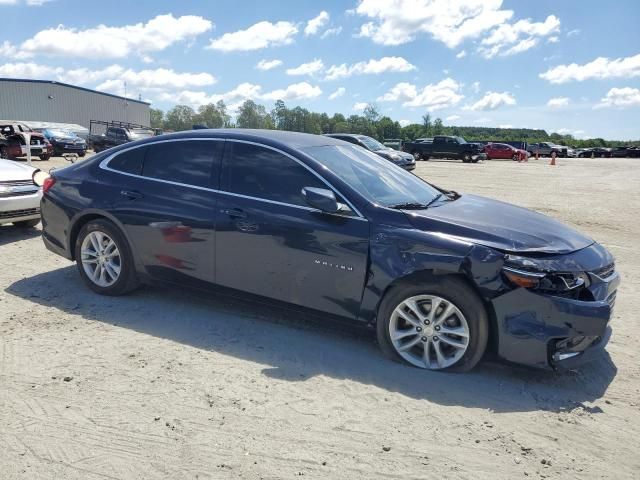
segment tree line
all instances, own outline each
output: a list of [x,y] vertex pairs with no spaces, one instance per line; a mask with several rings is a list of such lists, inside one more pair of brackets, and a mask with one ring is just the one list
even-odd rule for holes
[[326,113],[312,112],[299,106],[290,108],[281,100],[276,101],[271,111],[267,111],[266,107],[251,100],[244,101],[239,108],[234,123],[224,101],[220,101],[203,105],[196,110],[186,105],[177,105],[166,112],[155,108],[151,108],[151,127],[171,131],[191,130],[195,125],[208,128],[243,128],[274,129],[318,134],[329,133],[351,133],[367,135],[382,141],[393,139],[405,141],[437,135],[450,135],[463,137],[468,141],[492,141],[550,142],[579,148],[600,146],[607,147],[630,144],[638,145],[640,141],[613,141],[600,138],[584,139],[576,139],[572,135],[550,134],[541,129],[513,128],[501,128],[445,125],[442,119],[438,118],[433,119],[429,113],[422,115],[422,122],[401,126],[399,122],[380,114],[376,104],[368,104],[361,114],[354,114],[347,117],[337,112],[330,116]]

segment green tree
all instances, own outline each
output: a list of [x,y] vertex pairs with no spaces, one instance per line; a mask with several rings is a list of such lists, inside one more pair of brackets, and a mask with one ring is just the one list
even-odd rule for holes
[[151,108],[150,111],[150,126],[153,128],[163,128],[164,113],[163,111],[159,109]]
[[432,123],[430,114],[427,111],[422,117],[424,130],[424,134],[427,138],[428,137],[432,135]]
[[373,123],[377,122],[380,117],[379,111],[377,106],[372,103],[368,103],[363,112],[363,116],[368,122]]
[[436,135],[440,135],[444,134],[443,122],[440,118],[436,118],[433,124],[433,134]]
[[273,122],[270,116],[268,115],[264,106],[256,103],[251,100],[246,100],[239,108],[236,123],[237,128],[255,128],[259,129],[264,128],[274,128]]
[[194,118],[194,123],[204,124],[210,128],[221,128],[229,125],[230,117],[226,111],[226,106],[222,100],[220,100],[215,104],[211,103],[200,106],[197,114]]
[[166,113],[164,127],[169,130],[178,131],[187,130],[191,129],[194,122],[195,112],[191,107],[184,105],[177,105]]

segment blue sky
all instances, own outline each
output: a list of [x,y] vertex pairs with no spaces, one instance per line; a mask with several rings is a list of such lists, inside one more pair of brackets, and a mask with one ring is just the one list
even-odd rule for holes
[[425,111],[443,119],[445,124],[542,128],[580,137],[640,139],[638,116],[640,112],[640,1],[618,0],[605,3],[592,0],[537,1],[485,0],[393,0],[297,1],[156,1],[0,0],[0,77],[37,78],[63,81],[123,95],[125,80],[129,96],[139,96],[165,110],[180,102],[196,107],[202,103],[222,99],[234,110],[246,98],[270,106],[280,97],[290,106],[300,105],[315,111],[358,113],[364,104],[374,102],[382,113],[404,123],[419,122]]

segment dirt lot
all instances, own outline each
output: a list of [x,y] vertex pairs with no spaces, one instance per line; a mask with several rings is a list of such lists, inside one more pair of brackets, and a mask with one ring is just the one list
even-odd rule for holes
[[416,173],[444,187],[491,196],[549,214],[593,236],[613,251],[623,278],[612,323],[614,332],[606,358],[577,372],[553,375],[485,361],[471,374],[459,375],[427,372],[386,361],[379,353],[371,335],[256,304],[186,292],[147,288],[125,298],[101,298],[85,289],[72,264],[45,251],[37,231],[27,233],[0,226],[0,477],[37,479],[266,478],[433,478],[638,478],[640,471],[640,375],[638,322],[640,270],[640,191],[640,161],[623,159],[561,159],[558,167],[549,167],[546,160],[524,164],[492,161],[470,166],[457,162],[421,162]]

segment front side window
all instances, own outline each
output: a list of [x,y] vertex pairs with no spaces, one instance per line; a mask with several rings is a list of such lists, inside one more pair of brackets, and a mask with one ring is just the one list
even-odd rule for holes
[[211,141],[195,140],[193,141],[175,141],[154,143],[149,145],[144,159],[142,172],[143,176],[153,178],[195,186],[211,188],[216,185],[218,176],[219,146],[221,142]]
[[304,187],[328,188],[322,181],[307,169],[294,160],[279,152],[271,149],[256,145],[237,142],[228,142],[229,151],[226,156],[223,178],[223,184],[229,192],[272,201],[301,206],[308,206],[301,192]]
[[437,196],[440,192],[436,189],[416,176],[377,155],[357,146],[344,146],[328,146],[308,147],[301,149],[307,154],[326,167],[339,178],[365,198],[377,205],[389,206],[408,203],[427,204]]
[[384,145],[372,138],[367,136],[361,136],[357,138],[369,149],[373,151],[376,151],[385,149]]

